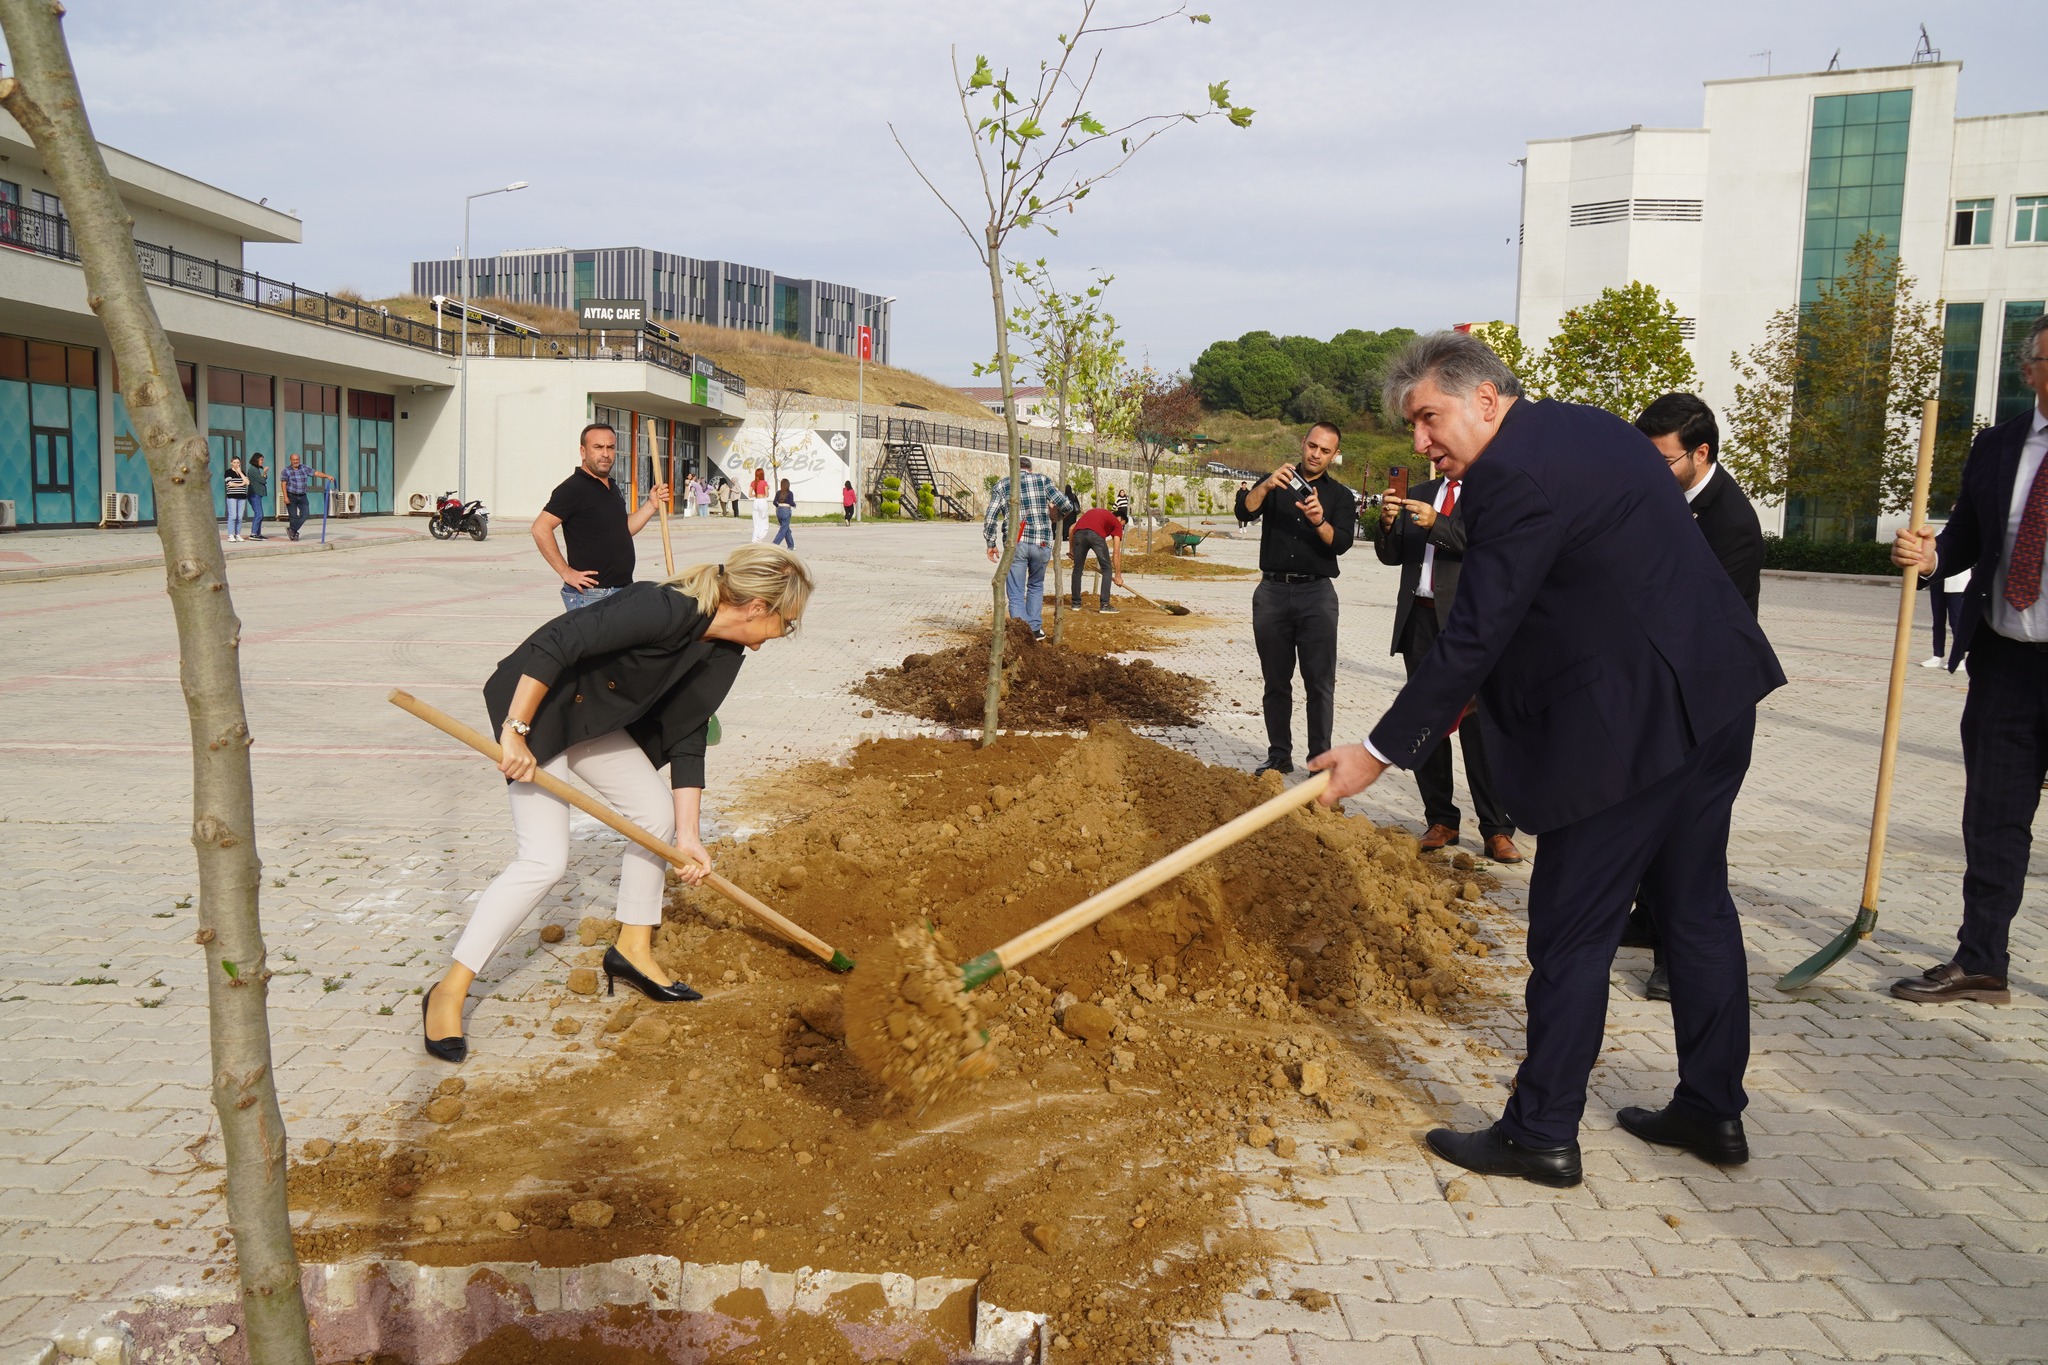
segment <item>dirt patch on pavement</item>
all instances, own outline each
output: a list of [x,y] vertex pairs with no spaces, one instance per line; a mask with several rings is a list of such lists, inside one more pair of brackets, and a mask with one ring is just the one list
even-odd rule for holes
[[1169,543],[1162,534],[1158,545],[1166,547],[1147,554],[1140,549],[1127,549],[1123,557],[1125,573],[1181,578],[1241,578],[1257,576],[1257,570],[1196,556],[1171,554]]
[[[513,1009],[512,1029],[559,1034],[572,1057],[520,1082],[448,1086],[404,1142],[348,1142],[292,1169],[292,1204],[312,1217],[298,1239],[302,1257],[328,1261],[371,1252],[448,1265],[510,1259],[569,1265],[649,1252],[691,1260],[978,1278],[989,1303],[1046,1312],[1074,1358],[1115,1362],[1159,1359],[1172,1324],[1213,1316],[1219,1297],[1256,1272],[1261,1244],[1235,1205],[1250,1185],[1287,1197],[1279,1179],[1233,1172],[1231,1150],[1246,1141],[1294,1156],[1273,1123],[1316,1119],[1333,1142],[1406,1143],[1423,1114],[1374,1029],[1382,1021],[1452,1012],[1472,993],[1491,932],[1471,874],[1418,859],[1412,837],[1353,816],[1302,810],[976,992],[994,1073],[952,1107],[900,1113],[846,1055],[840,986],[810,958],[764,936],[722,899],[675,888],[656,951],[708,999],[680,1007],[558,993]],[[761,804],[796,818],[713,855],[724,874],[857,959],[908,923],[927,923],[964,957],[989,949],[1254,805],[1279,787],[1106,726],[1082,738],[1007,736],[989,748],[934,740],[879,741],[788,776]],[[603,951],[595,924],[586,944],[534,969],[560,981]]]
[[[1107,626],[1085,625],[1066,646],[1033,641],[1022,621],[1008,621],[999,718],[1004,728],[1076,730],[1100,721],[1182,726],[1194,724],[1207,683],[1141,658],[1126,662],[1093,651],[1075,642],[1098,629],[1105,638],[1117,628],[1121,612]],[[856,694],[893,710],[949,725],[980,725],[988,673],[988,635],[984,630],[964,644],[930,653],[911,653],[899,667],[873,671],[852,689]]]

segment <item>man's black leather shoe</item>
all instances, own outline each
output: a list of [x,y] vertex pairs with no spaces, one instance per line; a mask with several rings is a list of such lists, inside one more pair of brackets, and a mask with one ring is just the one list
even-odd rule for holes
[[1581,1150],[1576,1142],[1557,1148],[1533,1148],[1520,1145],[1500,1132],[1496,1126],[1472,1133],[1440,1128],[1426,1134],[1426,1143],[1437,1156],[1478,1174],[1519,1177],[1543,1185],[1561,1188],[1577,1186],[1582,1182]]
[[1750,1160],[1742,1120],[1707,1120],[1674,1113],[1671,1108],[1652,1110],[1639,1107],[1626,1107],[1617,1112],[1617,1120],[1622,1128],[1648,1143],[1684,1148],[1703,1160],[1715,1165],[1740,1165]]
[[1270,771],[1285,774],[1291,774],[1295,769],[1291,761],[1276,761],[1269,759],[1253,770],[1253,775],[1258,776]]
[[1653,1001],[1671,1001],[1668,965],[1659,961],[1653,967],[1644,984],[1644,998]]
[[1893,984],[1889,992],[1895,997],[1915,1002],[1936,1003],[1964,1000],[1998,1004],[2010,1003],[2010,994],[2007,980],[2001,977],[1968,974],[1952,962],[1929,968],[1921,977],[1901,979]]

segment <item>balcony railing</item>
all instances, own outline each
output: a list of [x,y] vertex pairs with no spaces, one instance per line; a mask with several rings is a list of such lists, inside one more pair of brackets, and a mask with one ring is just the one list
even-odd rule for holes
[[[876,414],[862,414],[862,437],[889,443],[908,442],[1006,454],[1008,447],[1006,434],[915,419],[883,418]],[[1069,464],[1142,471],[1144,463],[1132,456],[1106,451],[1092,452],[1069,445],[1065,450]],[[1061,456],[1057,442],[1026,438],[1024,453],[1035,460],[1057,461]]]
[[[461,351],[459,333],[392,314],[376,305],[329,295],[166,247],[137,241],[134,248],[143,277],[159,284],[451,357]],[[704,359],[644,335],[627,333],[584,333],[516,339],[471,328],[469,354],[532,358],[639,359],[684,375],[702,374],[744,397],[745,381]],[[67,219],[17,205],[0,204],[0,245],[74,263],[80,259]]]

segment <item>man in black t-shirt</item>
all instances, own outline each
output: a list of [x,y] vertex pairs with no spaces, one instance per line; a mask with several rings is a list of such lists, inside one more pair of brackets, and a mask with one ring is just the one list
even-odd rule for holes
[[[545,507],[532,524],[532,534],[543,558],[561,579],[564,606],[570,610],[599,600],[632,583],[635,564],[634,538],[670,494],[667,483],[655,483],[642,505],[630,515],[609,477],[617,455],[616,431],[608,423],[597,422],[586,425],[580,436],[580,466],[553,491]],[[559,526],[566,542],[566,556],[557,543],[555,533]]]
[[1337,647],[1338,605],[1333,579],[1339,574],[1337,559],[1353,546],[1357,522],[1356,497],[1326,472],[1337,454],[1342,434],[1333,423],[1317,423],[1305,436],[1299,467],[1287,463],[1254,487],[1238,492],[1236,510],[1240,521],[1261,520],[1260,583],[1253,596],[1253,633],[1264,679],[1263,709],[1269,744],[1267,759],[1254,772],[1292,772],[1292,677],[1299,661],[1307,707],[1307,758],[1331,748]]

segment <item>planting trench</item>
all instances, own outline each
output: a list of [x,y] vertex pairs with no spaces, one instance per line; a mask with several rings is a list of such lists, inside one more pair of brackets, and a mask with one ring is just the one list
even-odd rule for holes
[[[1091,1362],[1161,1359],[1171,1325],[1213,1316],[1219,1299],[1257,1272],[1261,1247],[1236,1208],[1251,1181],[1231,1170],[1231,1148],[1248,1141],[1294,1155],[1273,1124],[1307,1119],[1362,1147],[1411,1141],[1424,1107],[1395,1080],[1381,1026],[1456,1012],[1482,991],[1493,916],[1472,871],[1418,858],[1412,838],[1357,817],[1305,809],[975,993],[996,1057],[992,1076],[943,1108],[900,1113],[846,1056],[838,979],[747,925],[720,899],[675,888],[656,946],[665,964],[707,993],[700,1005],[656,1006],[580,994],[610,926],[591,919],[512,977],[530,997],[471,1041],[486,1056],[495,1030],[558,1038],[564,1057],[516,1083],[446,1083],[402,1141],[315,1143],[292,1168],[292,1205],[311,1214],[298,1242],[308,1262],[388,1257],[433,1267],[509,1261],[572,1268],[625,1257],[974,1280],[980,1302],[1044,1316],[1052,1342]],[[937,740],[882,740],[788,776],[750,814],[784,824],[712,852],[724,874],[857,959],[906,922],[929,921],[963,957],[988,949],[1258,803],[1278,784],[1202,763],[1110,724],[1079,738],[1010,736],[987,749]],[[879,1358],[837,1327],[823,1337],[850,1358]],[[779,1358],[764,1343],[704,1359]]]

